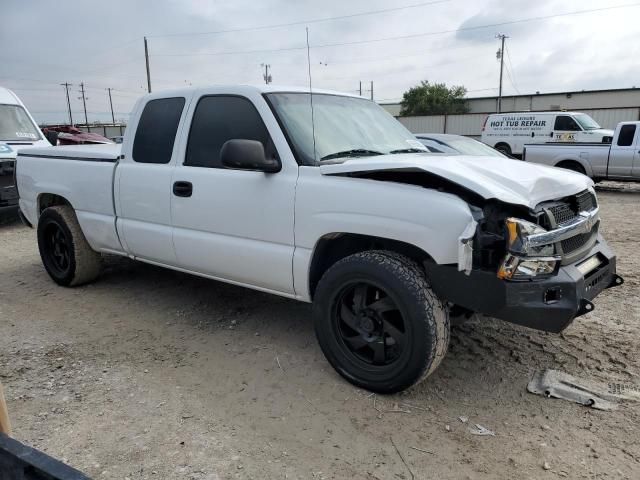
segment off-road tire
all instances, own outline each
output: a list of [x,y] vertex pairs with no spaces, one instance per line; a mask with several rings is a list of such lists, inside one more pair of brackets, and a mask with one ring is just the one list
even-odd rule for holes
[[[394,252],[378,250],[355,253],[339,261],[327,270],[319,282],[314,298],[313,313],[316,335],[321,348],[327,359],[337,372],[350,382],[358,386],[374,392],[388,394],[403,390],[426,379],[438,366],[446,355],[449,342],[450,328],[447,308],[431,289],[424,272],[417,263],[405,256]],[[341,340],[334,319],[340,293],[347,285],[360,281],[368,282],[382,289],[395,300],[408,330],[407,354],[396,363],[388,366],[368,365],[353,358]]]
[[[63,286],[75,286],[91,282],[99,275],[101,267],[101,258],[100,254],[91,249],[81,229],[74,211],[71,206],[54,206],[45,209],[42,213],[38,222],[37,234],[39,250],[43,264],[47,272],[56,283]],[[58,227],[65,240],[68,254],[68,265],[65,269],[57,266],[53,258],[49,242],[45,238],[49,230]]]

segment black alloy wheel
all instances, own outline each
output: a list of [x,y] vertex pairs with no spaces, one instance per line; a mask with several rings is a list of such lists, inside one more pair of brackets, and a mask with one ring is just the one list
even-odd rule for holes
[[340,294],[334,313],[334,318],[336,330],[345,348],[353,355],[354,359],[373,365],[391,365],[402,356],[403,348],[406,344],[407,329],[398,305],[383,289],[365,281],[346,285]]

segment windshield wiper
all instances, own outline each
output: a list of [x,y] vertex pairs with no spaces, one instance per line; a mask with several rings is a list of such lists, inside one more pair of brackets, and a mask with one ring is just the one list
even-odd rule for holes
[[399,149],[393,150],[388,153],[392,154],[413,153],[425,153],[429,150],[425,150],[416,148],[406,148],[404,149]]
[[378,155],[382,155],[383,153],[378,151],[363,149],[350,149],[352,150],[347,150],[330,154],[325,156],[320,159],[323,160],[327,160],[336,158],[347,157],[361,157]]

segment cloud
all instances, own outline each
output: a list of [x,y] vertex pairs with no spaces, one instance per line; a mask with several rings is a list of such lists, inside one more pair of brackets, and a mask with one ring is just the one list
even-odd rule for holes
[[[124,118],[146,86],[142,36],[148,35],[153,90],[216,83],[261,83],[263,71],[259,64],[270,63],[275,84],[304,85],[308,83],[305,44],[305,24],[258,30],[206,35],[170,36],[175,33],[192,33],[295,22],[387,8],[393,6],[380,0],[326,0],[322,2],[279,0],[252,1],[158,0],[151,2],[86,0],[72,6],[66,3],[59,5],[43,0],[3,0],[3,26],[0,30],[0,85],[14,88],[39,121],[65,121],[67,103],[60,82],[73,82],[71,101],[75,119],[83,117],[77,84],[84,82],[87,88],[89,121],[111,119],[106,87],[114,88],[113,99],[117,117]],[[344,44],[311,49],[312,72],[315,86],[344,91],[356,91],[361,80],[367,87],[373,79],[376,99],[399,99],[405,90],[425,79],[455,85],[465,85],[472,95],[491,95],[499,82],[496,32],[509,34],[507,42],[509,76],[505,78],[505,94],[515,93],[514,82],[523,93],[568,89],[611,88],[634,85],[640,72],[629,59],[638,57],[640,47],[634,37],[638,10],[631,8],[477,29],[473,27],[603,6],[595,0],[585,0],[577,7],[555,2],[458,0],[386,13],[309,23],[311,45]],[[271,51],[225,55],[193,55],[220,52],[250,52],[258,50]],[[380,41],[372,41],[391,37],[408,37]]]

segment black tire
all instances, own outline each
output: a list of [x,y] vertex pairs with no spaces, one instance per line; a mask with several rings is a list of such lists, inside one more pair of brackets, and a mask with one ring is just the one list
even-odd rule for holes
[[508,144],[502,143],[497,143],[494,148],[498,151],[508,156],[512,156],[512,152],[511,148]]
[[586,175],[586,172],[583,166],[577,162],[573,161],[563,161],[558,164],[557,167],[567,169],[581,174]]
[[377,393],[394,393],[405,389],[427,378],[437,367],[445,356],[448,347],[450,331],[448,311],[431,289],[423,272],[415,262],[402,255],[387,251],[366,251],[349,256],[337,262],[322,277],[315,293],[313,311],[315,331],[323,353],[336,371],[351,383]]
[[69,206],[55,206],[44,209],[38,222],[37,233],[40,255],[44,266],[47,272],[56,283],[63,286],[77,286],[94,280],[100,274],[101,256],[89,246],[77,220],[74,210]]

